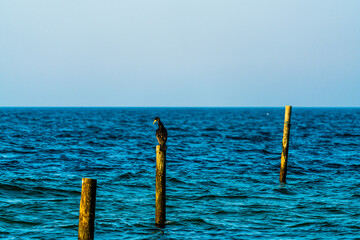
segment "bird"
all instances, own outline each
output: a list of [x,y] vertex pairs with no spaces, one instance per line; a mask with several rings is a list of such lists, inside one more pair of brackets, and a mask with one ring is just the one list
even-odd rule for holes
[[161,122],[159,117],[156,117],[154,120],[153,124],[155,124],[155,122],[158,122],[158,126],[159,126],[157,130],[156,129],[156,134],[155,134],[158,141],[160,145],[160,149],[161,151],[166,150],[167,146],[166,148],[167,135],[167,131],[162,122]]

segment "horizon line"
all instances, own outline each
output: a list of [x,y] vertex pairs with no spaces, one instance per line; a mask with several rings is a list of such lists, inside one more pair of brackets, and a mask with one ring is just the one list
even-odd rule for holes
[[300,106],[288,105],[284,105],[282,106],[0,106],[0,108],[281,108],[286,106],[290,106],[298,108],[360,108],[360,106]]

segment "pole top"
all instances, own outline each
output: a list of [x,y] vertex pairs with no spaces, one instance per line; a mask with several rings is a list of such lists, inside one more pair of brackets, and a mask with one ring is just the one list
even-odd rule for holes
[[98,181],[96,179],[86,178],[82,178],[82,183],[87,182],[92,182],[96,183]]

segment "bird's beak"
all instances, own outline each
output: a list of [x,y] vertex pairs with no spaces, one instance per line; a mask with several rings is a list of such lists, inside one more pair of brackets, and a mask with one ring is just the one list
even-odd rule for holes
[[153,125],[156,121],[158,120],[154,120]]

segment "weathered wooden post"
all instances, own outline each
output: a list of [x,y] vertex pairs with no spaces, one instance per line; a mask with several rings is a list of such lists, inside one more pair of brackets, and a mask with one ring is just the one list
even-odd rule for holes
[[79,220],[78,237],[79,240],[94,240],[94,230],[95,212],[96,194],[96,190],[97,180],[92,179],[88,178],[82,178],[82,186],[80,206]]
[[279,180],[284,183],[286,182],[287,166],[288,157],[289,141],[291,121],[291,116],[292,106],[286,106],[285,111],[285,115],[284,128],[282,145],[281,164],[280,172],[280,176]]
[[157,145],[156,148],[156,205],[155,222],[156,226],[160,227],[164,227],[165,226],[166,216],[166,146],[164,149],[160,149],[160,145]]

